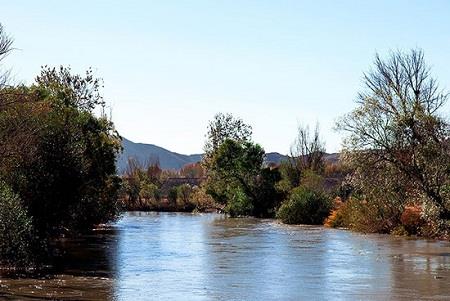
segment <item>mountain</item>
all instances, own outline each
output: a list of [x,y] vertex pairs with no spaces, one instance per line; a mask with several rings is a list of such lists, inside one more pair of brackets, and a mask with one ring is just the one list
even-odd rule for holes
[[[279,164],[282,161],[286,160],[290,157],[289,156],[280,154],[281,153],[274,152],[270,152],[272,153],[266,153],[266,160],[267,162],[271,162]],[[324,161],[328,163],[337,163],[339,160],[340,153],[324,153]]]
[[269,152],[271,153],[266,153],[266,162],[269,162],[278,164],[282,161],[286,160],[289,157],[281,154],[277,152]]
[[123,152],[118,158],[117,164],[119,173],[122,173],[126,170],[128,158],[134,158],[142,162],[144,162],[150,159],[158,159],[162,169],[179,169],[185,165],[191,163],[199,162],[202,158],[202,154],[185,155],[176,153],[152,144],[136,143],[124,138],[123,139],[122,144],[123,148]]
[[[173,152],[161,147],[152,144],[136,143],[124,138],[123,139],[122,143],[123,149],[123,153],[119,155],[117,164],[119,173],[122,173],[126,170],[128,158],[135,158],[141,162],[145,162],[150,159],[158,159],[162,169],[181,169],[184,165],[201,161],[203,154],[186,155]],[[271,152],[266,154],[266,161],[278,164],[282,161],[287,159],[289,157],[276,152]],[[325,161],[333,163],[337,162],[339,159],[339,154],[333,152],[333,154],[324,154]]]

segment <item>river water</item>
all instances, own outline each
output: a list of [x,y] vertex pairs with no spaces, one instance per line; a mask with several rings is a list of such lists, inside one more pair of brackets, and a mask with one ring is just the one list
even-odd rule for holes
[[314,226],[286,226],[275,221],[249,218],[234,219],[214,214],[153,213],[135,212],[126,214],[110,228],[103,229],[82,238],[65,242],[64,251],[53,267],[46,272],[35,275],[22,275],[0,274],[0,300],[274,300],[450,300],[450,242],[407,239],[382,235],[368,235]]

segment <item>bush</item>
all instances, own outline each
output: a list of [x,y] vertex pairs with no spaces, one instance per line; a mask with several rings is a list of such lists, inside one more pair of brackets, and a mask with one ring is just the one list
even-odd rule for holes
[[330,227],[343,227],[366,233],[391,233],[395,228],[401,224],[400,220],[401,212],[396,206],[388,206],[391,202],[387,200],[378,199],[376,200],[368,200],[355,196],[353,196],[347,200],[344,204],[337,209],[332,220],[330,222]]
[[178,196],[178,191],[177,187],[173,187],[169,190],[167,198],[169,202],[170,206],[176,207],[176,203]]
[[152,183],[143,183],[140,185],[141,187],[139,194],[139,198],[142,200],[146,200],[147,201],[152,200],[159,201],[161,197],[159,187]]
[[205,189],[202,187],[194,187],[193,190],[191,197],[193,203],[195,204],[196,210],[201,212],[203,211],[207,211],[205,210],[215,208],[218,206],[217,205],[214,201],[214,200],[210,195],[206,193]]
[[318,192],[302,186],[293,189],[288,200],[287,200],[282,204],[277,213],[277,217],[282,220],[283,223],[292,224],[322,224],[324,220],[328,215],[331,209],[332,205],[331,201],[328,196],[321,192]]
[[191,211],[195,209],[195,204],[192,200],[191,196],[192,196],[193,191],[192,187],[188,184],[182,184],[177,187],[177,202],[176,200],[178,210],[189,211]]
[[229,215],[233,217],[242,216],[247,216],[252,214],[253,208],[251,201],[241,188],[238,186],[235,188],[229,190],[229,194],[228,198],[229,200],[225,210]]
[[33,234],[32,221],[23,207],[19,197],[13,193],[11,189],[3,183],[0,182],[0,263],[8,265],[22,266],[31,262]]

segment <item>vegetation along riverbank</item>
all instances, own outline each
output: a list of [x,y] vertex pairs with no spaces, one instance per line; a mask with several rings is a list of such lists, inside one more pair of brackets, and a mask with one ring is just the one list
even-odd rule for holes
[[[232,114],[219,113],[209,122],[202,159],[179,170],[162,170],[156,157],[144,162],[130,157],[124,174],[118,172],[116,162],[122,147],[121,138],[104,109],[104,102],[101,92],[102,83],[89,68],[84,75],[75,74],[69,67],[43,67],[32,84],[15,84],[4,69],[0,74],[0,265],[11,267],[38,266],[56,254],[54,242],[63,237],[74,236],[91,230],[97,225],[114,221],[123,210],[196,211],[222,211],[233,217],[246,216],[277,218],[288,224],[325,224],[331,227],[343,227],[359,231],[413,235],[448,239],[450,230],[450,124],[443,107],[449,95],[440,89],[425,61],[423,51],[414,49],[409,51],[394,51],[386,56],[376,56],[373,68],[364,75],[364,84],[358,95],[355,109],[337,121],[335,128],[345,136],[342,151],[336,160],[325,160],[325,145],[318,125],[313,129],[306,125],[300,126],[289,155],[280,162],[270,162],[262,146],[252,140],[252,126]],[[13,51],[12,39],[0,25],[0,61]]]

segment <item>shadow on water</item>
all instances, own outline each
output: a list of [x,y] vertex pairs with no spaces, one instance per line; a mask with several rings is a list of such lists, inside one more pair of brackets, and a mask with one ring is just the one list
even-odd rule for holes
[[113,227],[106,227],[93,231],[89,234],[73,239],[63,239],[55,243],[56,255],[47,266],[39,270],[19,273],[12,271],[0,271],[0,300],[114,300],[114,279],[116,279],[116,265],[117,244],[119,236],[118,230]]

